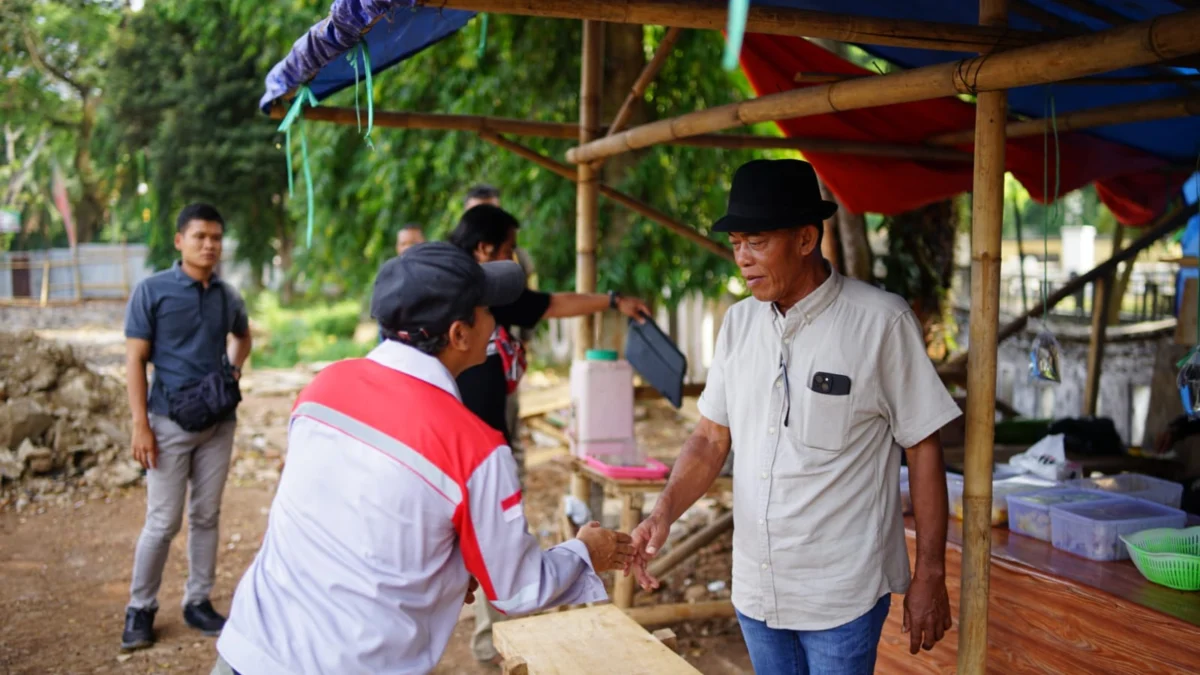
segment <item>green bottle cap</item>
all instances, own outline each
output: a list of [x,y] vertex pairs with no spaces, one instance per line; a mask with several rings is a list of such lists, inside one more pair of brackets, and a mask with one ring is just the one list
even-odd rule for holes
[[591,350],[587,350],[585,356],[586,360],[595,361],[618,361],[618,352],[613,350],[605,350],[593,349]]

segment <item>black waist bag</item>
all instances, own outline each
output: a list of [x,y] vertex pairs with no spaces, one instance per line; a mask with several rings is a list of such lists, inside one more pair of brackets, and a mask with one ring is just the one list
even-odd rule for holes
[[221,369],[198,380],[187,383],[168,396],[169,417],[185,431],[196,432],[205,430],[222,421],[235,410],[241,400],[240,388],[237,380],[233,378],[228,364],[224,363]]

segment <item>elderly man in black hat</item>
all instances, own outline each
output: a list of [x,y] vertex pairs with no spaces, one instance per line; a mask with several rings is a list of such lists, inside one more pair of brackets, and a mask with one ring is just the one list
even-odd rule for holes
[[[822,223],[838,206],[822,199],[813,167],[799,160],[756,160],[742,166],[734,176],[727,214],[713,228],[729,234],[739,268],[752,296],[730,308],[723,322],[699,408],[703,418],[687,442],[651,515],[632,532],[638,558],[631,570],[645,588],[657,586],[644,567],[665,543],[671,524],[709,488],[734,447],[734,501],[733,600],[756,673],[859,674],[873,673],[877,647],[893,593],[905,593],[904,621],[912,652],[933,647],[952,623],[943,570],[948,501],[938,430],[961,413],[940,381],[926,353],[922,330],[904,299],[840,275],[821,256]],[[910,574],[898,485],[901,448],[907,449],[917,528],[916,573]]]

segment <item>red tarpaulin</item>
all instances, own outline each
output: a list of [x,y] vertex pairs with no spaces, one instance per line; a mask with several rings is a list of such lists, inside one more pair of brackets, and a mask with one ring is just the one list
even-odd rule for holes
[[[1099,197],[1123,225],[1138,226],[1150,223],[1178,192],[1187,172],[1169,171],[1167,162],[1146,152],[1080,132],[1060,134],[1060,196],[1095,181]],[[972,189],[972,164],[968,162],[936,162],[811,152],[803,153],[845,209],[855,213],[895,214],[940,201]],[[974,128],[975,106],[951,97],[925,101],[854,110],[781,121],[777,125],[789,136],[916,145],[937,134]],[[747,34],[741,55],[741,66],[759,96],[809,86],[793,82],[797,72],[875,75],[802,38]],[[1040,136],[1009,140],[1006,147],[1006,166],[1038,202],[1047,202],[1043,184],[1044,166],[1048,166],[1050,199],[1054,198],[1055,164],[1051,138],[1049,162],[1043,150],[1044,138]],[[958,148],[970,152],[971,145]]]

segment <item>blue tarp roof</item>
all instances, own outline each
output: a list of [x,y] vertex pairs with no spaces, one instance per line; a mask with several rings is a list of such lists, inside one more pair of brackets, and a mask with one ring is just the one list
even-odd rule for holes
[[[348,58],[365,30],[374,73],[400,62],[458,31],[474,16],[473,12],[411,6],[410,0],[333,0],[329,16],[297,41],[288,56],[271,70],[260,105],[267,112],[272,103],[306,82],[319,100],[355,83],[355,70]],[[1053,91],[1057,114],[1120,103],[1176,97],[1195,91],[1182,84],[1099,86],[1057,84],[1050,88],[1042,86],[1016,89],[1009,92],[1010,111],[1032,117],[1043,117],[1048,91]],[[768,0],[760,4],[877,17],[977,24],[978,4],[972,0]],[[1178,162],[1192,163],[1200,151],[1200,118],[1193,117],[1104,127],[1087,132]],[[869,53],[908,69],[974,56],[942,51],[862,45]],[[1182,10],[1179,5],[1165,0],[1089,0],[1093,4],[1136,22]],[[1094,31],[1112,27],[1051,0],[1026,0],[1031,4]],[[1009,22],[1014,29],[1039,30],[1043,27],[1012,10]],[[1149,76],[1157,71],[1138,67],[1114,75]],[[1177,69],[1179,73],[1196,74],[1195,69]]]

